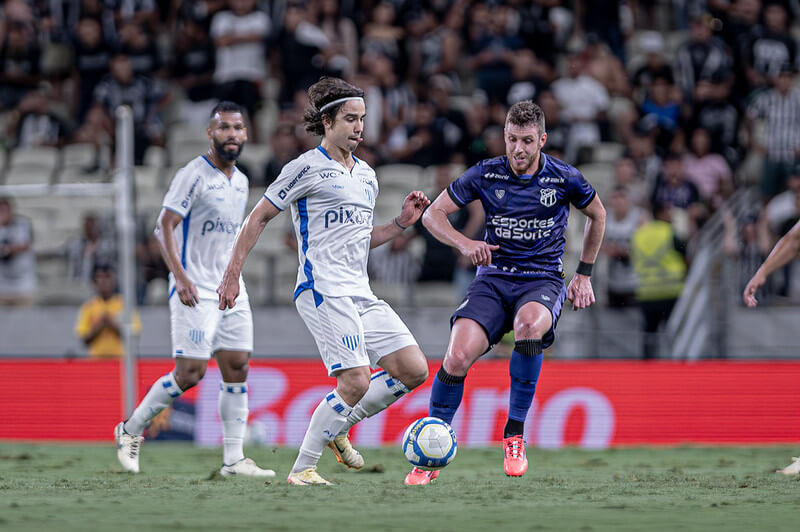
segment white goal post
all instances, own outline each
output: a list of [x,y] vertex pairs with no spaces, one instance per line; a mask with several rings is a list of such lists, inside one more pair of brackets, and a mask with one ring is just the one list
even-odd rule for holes
[[19,184],[15,185],[0,185],[0,196],[16,197],[59,196],[68,201],[70,197],[112,197],[114,202],[114,215],[117,233],[119,256],[119,284],[124,303],[122,322],[122,333],[125,350],[123,362],[121,366],[121,401],[123,418],[127,418],[133,411],[138,396],[136,362],[138,355],[138,345],[132,322],[136,304],[135,281],[135,217],[133,201],[133,117],[131,109],[125,105],[116,109],[116,152],[112,183]]

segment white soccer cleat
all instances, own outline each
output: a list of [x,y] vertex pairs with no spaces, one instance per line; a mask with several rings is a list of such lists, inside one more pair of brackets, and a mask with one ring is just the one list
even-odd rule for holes
[[294,473],[290,473],[287,479],[288,483],[295,485],[332,485],[332,484],[320,476],[316,471],[316,467],[310,467],[310,468]]
[[792,457],[793,463],[789,465],[782,469],[776,470],[776,472],[786,475],[800,475],[800,458],[796,457]]
[[354,448],[350,442],[347,434],[340,434],[328,443],[328,447],[334,452],[337,462],[345,465],[349,468],[360,469],[364,466],[365,462],[360,453]]
[[224,477],[240,476],[249,477],[257,477],[264,478],[275,477],[276,473],[270,469],[263,469],[257,466],[255,462],[249,458],[244,458],[231,465],[223,465],[220,470],[220,474]]
[[133,436],[124,431],[124,422],[120,422],[115,428],[114,432],[117,445],[117,455],[119,462],[125,471],[133,473],[139,473],[139,453],[141,445],[144,439],[143,436]]

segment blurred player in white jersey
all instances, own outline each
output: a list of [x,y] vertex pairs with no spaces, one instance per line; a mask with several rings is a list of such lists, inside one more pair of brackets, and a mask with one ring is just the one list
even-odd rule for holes
[[[781,238],[745,287],[742,298],[749,308],[757,307],[758,302],[755,296],[758,290],[766,281],[767,277],[793,260],[800,254],[800,222],[797,222],[786,235]],[[800,458],[793,457],[793,463],[775,472],[789,475],[800,475]]]
[[[349,442],[347,435],[352,425],[385,409],[400,397],[425,381],[428,373],[425,357],[407,327],[390,307],[371,292],[367,275],[368,250],[393,239],[417,221],[429,201],[421,191],[413,191],[405,198],[399,215],[386,225],[373,226],[373,214],[378,188],[375,171],[352,154],[362,140],[365,112],[364,91],[338,78],[322,78],[308,89],[310,105],[304,116],[306,132],[323,137],[320,145],[286,164],[279,176],[246,219],[236,240],[230,262],[218,290],[220,309],[233,309],[241,285],[237,281],[246,258],[267,223],[290,206],[298,241],[299,269],[294,298],[297,309],[313,336],[329,375],[336,377],[337,386],[324,397],[314,412],[288,481],[296,485],[330,484],[315,471],[317,463],[326,445],[332,449],[338,461],[352,468],[360,469],[365,461]],[[383,369],[370,375],[370,367]]]
[[229,259],[235,237],[244,217],[248,192],[248,178],[234,165],[247,138],[242,109],[232,102],[219,102],[212,111],[207,132],[210,142],[209,151],[191,161],[177,172],[165,197],[155,230],[163,258],[170,270],[169,302],[171,319],[171,337],[175,369],[157,380],[130,417],[115,427],[119,461],[126,471],[139,473],[139,450],[143,439],[142,434],[149,421],[187,390],[197,384],[204,376],[210,357],[215,356],[222,375],[218,405],[223,427],[223,465],[219,473],[224,476],[272,477],[275,471],[262,469],[243,455],[243,442],[248,420],[247,371],[253,340],[252,314],[243,280],[238,276],[236,282],[241,291],[241,305],[228,310],[219,310],[215,291]]

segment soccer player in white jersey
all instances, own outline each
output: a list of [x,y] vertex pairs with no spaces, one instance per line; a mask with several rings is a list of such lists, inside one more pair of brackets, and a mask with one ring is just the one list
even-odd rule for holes
[[[324,77],[308,89],[310,105],[304,116],[306,132],[322,136],[321,144],[288,163],[246,219],[237,237],[231,258],[218,290],[220,309],[237,308],[235,300],[240,290],[238,279],[245,260],[267,223],[282,211],[290,207],[298,240],[299,268],[294,298],[298,311],[314,338],[328,373],[337,379],[336,387],[324,396],[312,416],[296,461],[288,478],[289,483],[299,485],[330,484],[316,472],[316,465],[325,447],[332,449],[338,461],[352,468],[360,469],[365,461],[349,442],[347,434],[353,424],[386,408],[400,397],[425,381],[428,373],[426,359],[406,326],[394,311],[372,293],[367,275],[368,250],[393,239],[417,221],[429,201],[421,191],[413,191],[405,198],[399,215],[386,225],[373,225],[373,211],[379,187],[373,169],[352,154],[362,140],[365,112],[364,91],[340,79]],[[371,375],[370,367],[383,369]]]
[[228,310],[219,310],[215,291],[229,259],[235,237],[244,217],[248,192],[248,178],[234,165],[247,138],[242,109],[233,102],[219,102],[212,111],[207,132],[210,142],[209,151],[191,161],[177,172],[165,197],[155,230],[163,258],[170,270],[169,299],[174,370],[157,380],[129,418],[115,427],[119,461],[126,471],[139,473],[139,451],[143,439],[142,434],[149,421],[187,390],[197,384],[203,377],[211,355],[215,356],[222,375],[218,405],[223,427],[223,464],[220,470],[221,476],[273,477],[275,471],[262,469],[243,455],[243,444],[248,418],[247,371],[253,340],[252,314],[243,280],[238,276],[236,282],[241,291],[241,305]]

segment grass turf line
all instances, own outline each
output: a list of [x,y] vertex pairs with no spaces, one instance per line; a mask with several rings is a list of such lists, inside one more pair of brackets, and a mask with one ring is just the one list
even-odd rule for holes
[[401,483],[410,468],[397,448],[365,449],[366,471],[353,472],[338,464],[327,450],[318,471],[337,486],[308,488],[288,485],[284,480],[296,455],[296,449],[255,447],[246,451],[259,465],[277,470],[278,476],[269,482],[253,479],[222,479],[217,473],[222,451],[189,445],[148,442],[143,446],[140,475],[123,474],[116,460],[116,449],[109,445],[82,446],[0,443],[0,530],[55,530],[59,532],[103,530],[424,530],[533,530],[537,531],[704,530],[796,530],[800,499],[800,478],[774,474],[775,468],[788,464],[797,447],[637,448],[590,451],[569,448],[556,451],[529,449],[530,470],[523,478],[508,478],[503,474],[501,448],[462,449],[433,486],[408,488]]

